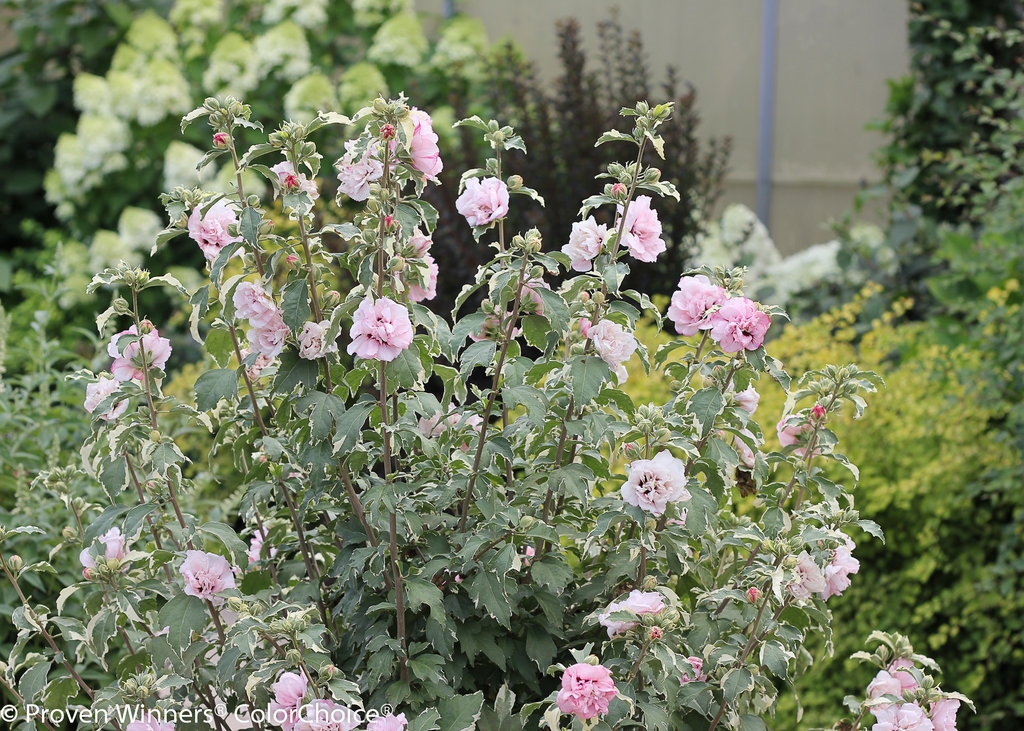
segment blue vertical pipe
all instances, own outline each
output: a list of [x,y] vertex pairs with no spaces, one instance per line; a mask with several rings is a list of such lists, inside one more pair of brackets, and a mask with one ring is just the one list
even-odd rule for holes
[[756,195],[756,214],[769,230],[772,187],[772,176],[776,83],[778,6],[777,0],[762,0],[761,39],[757,151]]

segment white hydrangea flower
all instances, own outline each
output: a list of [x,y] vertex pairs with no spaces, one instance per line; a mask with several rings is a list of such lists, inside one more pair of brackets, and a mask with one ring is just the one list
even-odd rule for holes
[[342,75],[339,86],[339,95],[341,107],[345,113],[350,114],[368,104],[379,95],[388,98],[388,87],[385,79],[378,67],[371,63],[364,61],[351,65]]
[[140,252],[149,251],[152,246],[157,235],[163,227],[161,218],[152,210],[129,206],[124,209],[119,218],[117,236],[130,250]]
[[203,78],[203,87],[207,92],[217,95],[231,95],[242,99],[259,84],[259,61],[251,44],[235,31],[224,35],[218,43],[210,57]]
[[726,246],[720,234],[719,224],[715,221],[707,225],[707,230],[696,238],[698,250],[697,257],[697,263],[705,266],[728,268],[732,266],[734,260],[733,253],[730,248]]
[[222,22],[224,18],[224,4],[207,0],[176,0],[169,14],[169,21],[180,31],[185,33],[192,29],[201,29],[216,25]]
[[481,20],[460,15],[447,22],[442,29],[431,60],[431,65],[440,70],[449,69],[453,66],[461,66],[464,73],[472,73],[482,68],[482,61],[489,45],[486,29]]
[[354,22],[361,27],[370,27],[380,25],[390,17],[403,13],[409,13],[413,11],[413,0],[352,0],[351,4],[354,12]]
[[162,59],[170,61],[176,61],[179,55],[178,50],[178,38],[171,24],[152,11],[146,11],[135,19],[127,32],[125,41],[128,45],[137,50],[148,59]]
[[111,116],[84,114],[78,119],[77,134],[82,143],[84,165],[86,170],[107,173],[120,170],[127,166],[127,161],[122,153],[129,147],[132,137],[127,122]]
[[113,231],[101,230],[97,231],[89,248],[89,258],[88,271],[101,271],[106,268],[118,265],[122,261],[132,266],[140,265],[143,259],[141,252],[134,250]]
[[182,75],[177,65],[163,59],[157,59],[148,63],[139,78],[135,100],[136,118],[142,126],[150,126],[159,122],[169,116],[179,117],[194,107],[191,97],[189,83]]
[[88,171],[85,164],[85,154],[80,140],[77,135],[70,133],[65,133],[60,135],[55,146],[53,175],[48,174],[44,180],[44,185],[48,202],[58,204],[69,199],[74,191],[78,190]]
[[80,73],[75,78],[73,83],[74,105],[80,112],[90,114],[111,113],[112,102],[110,86],[105,78],[87,73]]
[[289,17],[295,23],[304,28],[310,29],[321,28],[327,21],[327,0],[269,0],[263,10],[263,22],[269,25],[274,25]]
[[371,46],[367,53],[367,59],[376,63],[413,67],[420,63],[428,49],[428,43],[420,22],[416,15],[409,11],[395,16],[386,21],[376,32]]
[[197,173],[196,166],[205,154],[202,150],[184,142],[174,140],[169,143],[164,155],[163,172],[163,182],[164,190],[171,190],[179,186],[188,188],[205,183],[214,177],[215,169],[211,166],[205,167],[202,171]]
[[284,98],[284,108],[287,119],[303,123],[308,122],[315,118],[319,110],[330,111],[338,111],[339,105],[332,82],[323,73],[317,72],[308,75],[295,82]]
[[113,115],[123,119],[129,120],[135,117],[137,113],[135,99],[137,84],[137,71],[111,70],[107,75],[107,83],[109,88],[111,101],[109,111]]
[[311,53],[304,31],[293,21],[284,21],[257,38],[254,43],[255,51],[259,60],[261,77],[266,77],[273,69],[279,69],[279,75],[285,79],[293,81],[309,73]]
[[755,213],[745,205],[739,204],[731,204],[723,212],[720,218],[721,223],[720,234],[723,241],[727,244],[739,244],[747,238],[759,221]]
[[840,248],[840,241],[835,240],[815,245],[782,260],[767,269],[755,285],[759,291],[764,291],[763,301],[784,307],[795,292],[808,288],[839,273],[837,255]]
[[66,310],[88,301],[91,297],[85,293],[91,279],[90,256],[88,248],[78,241],[69,240],[59,243],[53,265],[56,273],[61,282],[61,291],[58,301],[59,306]]

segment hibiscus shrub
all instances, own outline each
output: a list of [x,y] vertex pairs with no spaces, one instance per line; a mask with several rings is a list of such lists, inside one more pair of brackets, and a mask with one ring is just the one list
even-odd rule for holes
[[[20,598],[12,616],[19,633],[1,682],[18,702],[54,712],[74,705],[117,728],[225,728],[246,721],[287,729],[392,729],[649,728],[764,729],[782,688],[807,670],[809,638],[831,638],[829,605],[858,572],[851,532],[881,533],[852,507],[856,468],[839,453],[828,421],[841,410],[859,415],[878,378],[851,365],[828,365],[793,382],[763,343],[777,311],[744,298],[739,271],[685,272],[667,315],[681,336],[650,353],[632,335],[642,315],[663,321],[647,295],[621,286],[633,260],[647,261],[664,251],[655,201],[678,191],[643,161],[646,149],[663,150],[659,129],[672,105],[626,107],[633,129],[599,137],[638,162],[608,165],[602,191],[582,202],[579,233],[559,251],[545,252],[539,232],[505,230],[512,196],[540,198],[517,177],[503,175],[502,156],[525,145],[512,128],[473,117],[457,124],[482,135],[494,156],[463,174],[457,206],[494,257],[461,292],[450,321],[425,308],[441,270],[429,253],[436,212],[421,196],[442,167],[430,117],[400,99],[376,101],[350,118],[324,112],[307,124],[287,122],[249,150],[235,149],[239,130],[260,128],[242,102],[210,98],[182,121],[210,123],[213,145],[206,161],[225,153],[237,162],[236,189],[228,196],[178,187],[163,198],[170,222],[156,246],[187,232],[207,256],[209,281],[191,292],[172,277],[125,265],[100,272],[90,286],[117,290],[98,326],[109,339],[110,374],[80,371],[94,428],[81,447],[82,465],[40,474],[39,485],[89,477],[103,486],[108,504],[77,504],[52,552],[75,551],[83,567],[48,607],[21,590],[48,562],[24,563],[14,551],[46,529],[28,524],[0,534],[0,566]],[[165,394],[161,385],[175,354],[139,306],[139,293],[159,287],[189,298],[191,330],[210,358],[186,404]],[[912,675],[899,697],[885,685],[861,706],[878,716],[939,723],[958,700],[921,673],[924,660],[905,652],[882,658],[885,673]],[[352,221],[317,225],[321,160],[314,138],[350,124],[357,132],[337,166],[342,199],[366,196]],[[789,394],[779,424],[792,443],[766,452],[756,411],[759,386],[775,380]],[[670,378],[671,394],[663,403],[636,404],[620,387],[632,358]],[[263,199],[247,190],[242,172],[264,176],[293,224],[290,234],[274,233]],[[178,443],[182,420],[209,434],[209,454],[232,457],[192,467]],[[198,511],[192,497],[213,481],[229,495],[213,509]],[[757,495],[753,510],[734,511],[735,493]],[[333,288],[341,270],[356,285],[344,295]],[[591,216],[598,208],[611,214],[603,230]],[[834,463],[846,469],[839,480],[820,468]],[[555,291],[547,281],[575,270]]]

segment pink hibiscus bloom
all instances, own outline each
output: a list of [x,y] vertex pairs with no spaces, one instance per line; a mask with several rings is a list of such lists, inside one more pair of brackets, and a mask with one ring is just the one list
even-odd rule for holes
[[[94,413],[101,403],[108,397],[117,391],[120,383],[117,379],[101,375],[96,382],[88,384],[86,388],[86,397],[84,403],[85,410],[89,413]],[[106,411],[99,414],[97,418],[109,421],[117,418],[127,411],[128,399],[122,399],[111,405]]]
[[186,553],[186,559],[178,569],[184,580],[184,590],[185,594],[214,602],[216,606],[224,601],[219,595],[223,591],[236,587],[233,570],[224,557],[216,554],[189,549]]
[[202,212],[202,205],[197,205],[191,212],[187,223],[189,235],[199,246],[208,262],[214,261],[222,249],[232,243],[242,241],[242,237],[238,235],[232,236],[228,231],[228,226],[238,223],[238,217],[225,199],[220,199],[209,208],[204,216]]
[[643,459],[633,461],[629,466],[629,479],[622,485],[621,494],[623,501],[658,516],[664,514],[668,503],[689,499],[690,495],[685,486],[687,480],[684,463],[665,449],[649,460]]
[[374,301],[368,296],[360,304],[353,317],[353,325],[350,331],[352,341],[348,346],[347,351],[361,358],[385,361],[392,361],[413,343],[413,327],[406,308],[386,297]]
[[934,727],[932,722],[921,707],[915,703],[906,703],[902,704],[893,704],[869,709],[876,718],[876,722],[872,727],[872,731],[934,731]]
[[601,665],[592,665],[585,663],[577,663],[566,668],[563,674],[561,686],[556,699],[560,711],[571,714],[583,720],[588,720],[607,713],[610,701],[618,695],[609,669]]
[[711,336],[720,346],[724,352],[731,353],[743,350],[755,350],[763,344],[765,335],[770,325],[770,318],[768,314],[760,310],[755,302],[743,297],[727,299],[711,316]]
[[354,151],[355,141],[351,140],[345,143],[346,151],[345,155],[334,164],[338,171],[339,191],[357,201],[365,201],[369,196],[369,185],[383,176],[383,163],[375,158],[370,149],[357,160]]
[[794,598],[801,600],[809,599],[814,594],[823,592],[827,584],[823,573],[807,551],[802,551],[797,558],[794,580],[786,587]]
[[139,338],[121,348],[117,343],[124,335],[137,335],[138,331],[135,325],[114,335],[108,345],[107,352],[114,360],[111,366],[111,372],[118,381],[143,380],[142,359],[144,354],[146,367],[163,370],[170,356],[172,349],[169,339],[160,336],[159,332],[147,321],[142,322],[145,333]]
[[641,262],[654,262],[659,254],[666,250],[666,244],[661,237],[662,227],[657,214],[651,207],[651,196],[640,195],[630,204],[626,213],[623,231],[623,239],[620,243],[628,248],[632,256]]
[[685,659],[692,669],[688,672],[684,669],[683,673],[680,677],[680,683],[683,684],[690,682],[706,682],[708,677],[703,671],[703,660],[695,656],[691,656]]
[[[95,540],[104,545],[103,556],[104,560],[123,560],[126,554],[126,538],[117,527],[113,527]],[[83,576],[87,579],[91,578],[92,569],[96,568],[96,557],[91,546],[80,551],[80,562],[83,567]]]
[[175,726],[172,722],[161,721],[159,716],[147,710],[139,719],[132,721],[126,726],[125,731],[175,731]]
[[396,715],[390,714],[384,716],[380,716],[369,721],[367,727],[366,731],[401,731],[409,724],[404,713]]
[[712,284],[706,275],[682,276],[678,284],[678,289],[673,294],[667,316],[675,325],[677,333],[686,336],[691,336],[702,330],[711,329],[710,313],[716,308],[722,305],[728,297],[726,290],[720,286]]
[[275,698],[269,704],[267,714],[267,721],[274,725],[281,726],[284,731],[292,731],[299,717],[304,701],[308,686],[308,681],[303,674],[291,672],[284,672],[272,686]]
[[833,596],[841,595],[843,591],[851,585],[850,575],[859,572],[859,561],[851,555],[855,544],[848,538],[846,544],[840,546],[835,549],[832,560],[829,565],[825,567],[824,574],[826,581],[826,587],[821,596],[826,600]]
[[306,193],[313,202],[319,198],[319,192],[315,181],[309,179],[301,173],[297,173],[290,162],[284,161],[270,168],[272,172],[277,174],[280,189],[284,192],[301,191]]
[[426,176],[429,180],[435,180],[443,168],[438,145],[438,135],[433,131],[431,117],[425,112],[414,107],[410,111],[410,117],[415,125],[409,144],[413,167]]
[[629,611],[639,616],[646,614],[659,614],[665,607],[661,593],[655,592],[644,592],[633,589],[626,598],[609,604],[605,611],[599,615],[599,623],[607,629],[609,639],[630,630],[637,626],[639,622],[631,621],[618,621],[610,619],[611,614],[618,611]]
[[472,178],[466,181],[465,188],[462,194],[456,199],[456,207],[458,212],[465,217],[470,225],[475,227],[487,225],[507,215],[509,211],[509,194],[506,184],[497,178],[490,177],[482,179]]
[[593,216],[589,216],[585,221],[573,223],[568,243],[562,246],[561,251],[571,258],[571,268],[575,271],[583,272],[591,270],[593,260],[599,255],[608,235],[607,225],[597,223]]

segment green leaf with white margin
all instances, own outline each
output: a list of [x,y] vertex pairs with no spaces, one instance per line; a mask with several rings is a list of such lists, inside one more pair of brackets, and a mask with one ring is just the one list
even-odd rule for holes
[[217,403],[222,399],[232,403],[236,400],[238,392],[238,375],[234,369],[217,368],[208,370],[200,375],[195,382],[194,389],[197,408],[202,411],[208,411],[216,407]]
[[242,211],[239,217],[239,233],[243,237],[244,241],[252,246],[256,246],[259,239],[259,228],[261,221],[261,217],[258,211],[250,206],[246,206]]
[[51,666],[51,662],[38,662],[23,673],[18,685],[19,692],[22,698],[26,702],[36,701],[46,684],[46,678]]
[[497,576],[487,571],[481,571],[472,576],[466,583],[467,591],[475,606],[485,608],[490,615],[504,628],[509,629],[512,610],[509,595],[506,589],[504,579]]
[[308,292],[308,287],[306,279],[296,279],[283,286],[281,300],[281,312],[284,321],[294,333],[300,330],[309,319],[311,315]]
[[246,566],[248,560],[247,556],[248,548],[245,543],[241,540],[233,528],[224,523],[212,521],[204,524],[199,528],[200,532],[210,535],[222,544],[229,551],[235,566]]
[[687,405],[687,411],[695,416],[701,426],[701,437],[707,436],[710,432],[716,419],[725,407],[725,399],[721,392],[715,387],[707,387],[694,393]]
[[162,477],[172,468],[178,466],[188,461],[174,442],[169,438],[165,437],[162,441],[155,443],[148,449],[143,449],[143,454],[151,460],[154,468]]
[[726,703],[732,703],[741,694],[753,688],[754,684],[753,674],[745,667],[738,667],[731,670],[724,676],[722,686]]
[[159,626],[168,626],[167,640],[171,647],[180,652],[192,644],[193,634],[201,633],[207,625],[208,621],[207,611],[204,603],[200,598],[182,593],[177,595],[165,604],[159,613]]
[[481,690],[476,693],[468,696],[462,695],[440,700],[438,704],[438,710],[441,716],[439,730],[444,731],[475,731],[477,722],[480,717],[484,698]]
[[611,376],[610,368],[604,360],[599,357],[591,355],[581,355],[573,358],[570,367],[570,378],[577,407],[582,407],[591,402],[600,391],[603,385]]
[[337,429],[333,445],[333,454],[346,454],[358,444],[363,425],[368,415],[377,407],[377,402],[370,400],[365,400],[352,405],[340,416],[336,418]]

